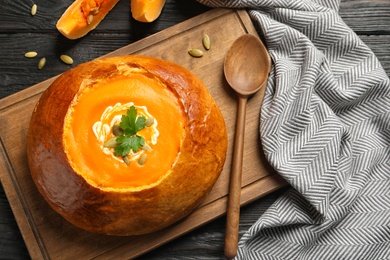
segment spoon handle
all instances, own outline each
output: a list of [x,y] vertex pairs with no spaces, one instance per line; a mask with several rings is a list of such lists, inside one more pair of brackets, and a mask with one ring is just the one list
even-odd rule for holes
[[242,172],[243,152],[244,144],[245,124],[246,110],[247,98],[239,96],[238,101],[238,106],[236,127],[235,134],[233,157],[230,179],[227,213],[226,231],[225,238],[225,255],[229,260],[236,256],[238,244],[238,236],[240,213],[240,204],[241,190]]

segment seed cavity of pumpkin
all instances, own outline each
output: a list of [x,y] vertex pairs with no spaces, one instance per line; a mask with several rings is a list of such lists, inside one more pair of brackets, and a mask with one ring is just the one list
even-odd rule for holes
[[73,64],[73,59],[69,56],[64,54],[60,56],[60,58],[64,63],[69,65]]
[[96,15],[96,13],[97,15],[99,11],[99,7],[95,7],[90,10],[90,14]]
[[39,61],[37,66],[39,70],[43,69],[46,63],[46,58],[44,57],[42,57]]
[[30,51],[30,52],[25,53],[25,57],[28,58],[32,58],[36,57],[38,53],[34,51]]
[[31,8],[31,15],[34,16],[36,15],[37,11],[37,5],[35,4],[33,4]]

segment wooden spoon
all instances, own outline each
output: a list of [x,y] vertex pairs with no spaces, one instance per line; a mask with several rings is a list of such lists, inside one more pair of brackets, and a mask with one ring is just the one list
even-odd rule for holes
[[255,93],[266,84],[271,65],[271,61],[267,51],[260,39],[253,35],[249,34],[245,34],[235,40],[228,52],[224,62],[224,73],[227,81],[237,94],[238,98],[238,106],[233,155],[229,190],[229,194],[227,212],[227,217],[225,241],[225,256],[229,259],[236,257],[238,242],[238,229],[239,223],[242,168],[245,128],[246,106],[249,96]]

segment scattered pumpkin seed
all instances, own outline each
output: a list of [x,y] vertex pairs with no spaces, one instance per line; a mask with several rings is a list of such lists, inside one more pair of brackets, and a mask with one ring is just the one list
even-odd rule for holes
[[150,146],[146,143],[140,148],[143,150],[147,151],[151,151],[154,150],[150,147],[152,146]]
[[140,165],[144,165],[147,158],[147,154],[144,154],[139,158],[138,163]]
[[152,117],[150,117],[145,120],[145,125],[146,127],[150,127],[154,122],[154,118]]
[[43,57],[39,60],[38,64],[38,68],[39,70],[43,69],[44,65],[45,67],[46,62],[46,58],[44,57]]
[[116,137],[111,137],[113,138],[108,139],[104,144],[103,146],[107,148],[114,148],[119,145],[118,144],[116,141]]
[[206,34],[203,36],[202,42],[205,49],[208,50],[210,49],[211,45],[210,37]]
[[37,52],[31,51],[26,53],[25,52],[25,57],[28,58],[33,58],[37,56]]
[[191,56],[196,57],[198,58],[203,56],[203,52],[199,49],[193,48],[194,49],[190,49],[188,52]]
[[124,133],[123,129],[118,125],[116,124],[115,125],[114,124],[112,128],[112,132],[115,136],[119,136],[123,134],[124,134]]
[[131,164],[130,163],[130,161],[128,157],[126,156],[121,157],[123,158],[123,160],[126,164],[127,165]]
[[32,16],[36,15],[37,11],[37,5],[35,4],[33,4],[31,10],[31,14]]
[[87,23],[88,25],[92,23],[93,19],[93,14],[89,14],[87,17]]
[[70,56],[66,55],[65,56],[64,54],[60,56],[60,58],[64,63],[69,65],[73,64],[73,60]]

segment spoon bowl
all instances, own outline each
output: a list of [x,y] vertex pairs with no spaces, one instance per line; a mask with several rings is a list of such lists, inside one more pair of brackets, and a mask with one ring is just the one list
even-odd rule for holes
[[245,34],[236,39],[228,51],[224,63],[224,72],[226,80],[233,90],[237,93],[238,99],[237,119],[235,133],[233,157],[230,179],[225,240],[225,256],[229,259],[236,257],[238,242],[238,232],[240,209],[241,181],[242,177],[242,168],[245,128],[246,106],[248,97],[254,94],[266,84],[271,66],[271,61],[269,56],[267,50],[258,37],[250,34]]
[[271,61],[269,56],[267,50],[259,38],[251,34],[246,34],[236,39],[228,51],[224,63],[224,71],[225,77],[229,85],[239,94],[246,96],[252,95],[260,89],[266,84],[271,65]]

